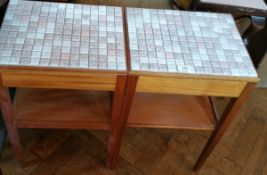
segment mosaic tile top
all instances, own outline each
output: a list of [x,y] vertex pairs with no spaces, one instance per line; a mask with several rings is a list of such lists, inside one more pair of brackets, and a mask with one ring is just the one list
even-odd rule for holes
[[11,65],[17,66],[48,67],[80,68],[89,69],[114,70],[126,70],[123,27],[122,16],[122,9],[118,7],[94,6],[86,5],[27,1],[10,0],[9,4],[0,33],[0,66]]
[[233,19],[230,15],[214,13],[191,12],[168,10],[140,9],[136,8],[127,8],[127,23],[128,27],[131,61],[131,70],[136,71],[163,72],[171,73],[196,74],[242,77],[257,77],[257,74],[252,63],[236,27]]

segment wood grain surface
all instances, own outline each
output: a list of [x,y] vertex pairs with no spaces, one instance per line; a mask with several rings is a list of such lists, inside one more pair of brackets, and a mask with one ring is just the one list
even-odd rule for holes
[[32,71],[22,70],[20,71],[7,71],[1,72],[3,82],[4,86],[9,87],[21,87],[44,88],[50,88],[73,89],[77,89],[98,90],[110,90],[114,91],[115,87],[116,79],[116,74],[109,73],[81,72],[47,71]]
[[[98,131],[85,132],[87,131],[70,131],[50,130],[45,133],[28,130],[23,132],[24,143],[27,149],[28,160],[35,156],[35,161],[29,161],[34,162],[23,170],[13,165],[11,155],[10,146],[7,146],[4,156],[4,162],[1,161],[0,167],[3,168],[4,173],[13,174],[64,174],[68,173],[89,174],[146,174],[189,174],[193,172],[191,166],[196,159],[196,157],[206,141],[208,134],[207,132],[193,132],[162,130],[138,129],[128,130],[120,156],[123,158],[120,162],[118,170],[111,171],[104,168],[104,162],[106,158],[106,145],[107,136],[105,132]],[[213,174],[227,174],[237,172],[240,174],[241,170],[245,163],[250,164],[256,159],[248,158],[250,151],[241,150],[238,141],[237,135],[235,135],[230,137],[230,142],[235,144],[222,144],[222,149],[213,159],[212,163],[208,162],[210,166],[206,167],[201,173],[207,174],[207,172]],[[256,122],[253,132],[259,135],[261,130],[266,123],[262,118],[261,122]],[[262,159],[260,166],[260,170],[259,174],[266,171],[266,165],[267,159]],[[238,140],[249,150],[254,146],[248,143],[245,135],[242,141]],[[265,148],[265,139],[260,138],[257,142],[261,147],[259,148]],[[244,172],[256,172],[256,168],[252,168],[248,171],[243,168]],[[231,146],[236,144],[239,146],[230,151]],[[251,111],[253,106],[249,105],[246,109]],[[250,139],[257,139],[252,137],[251,133],[247,133]],[[257,123],[260,123],[260,129],[256,130]],[[245,119],[249,118],[247,112],[244,112],[243,115],[247,115]],[[234,161],[239,155],[240,161]],[[236,166],[231,166],[233,161]],[[54,144],[53,147],[49,147],[50,144]],[[58,141],[54,143],[55,137]],[[262,133],[267,133],[263,129]],[[239,128],[243,131],[244,127]],[[240,135],[243,133],[238,130]],[[96,106],[100,103],[94,103]],[[264,155],[264,151],[260,152]],[[92,110],[98,110],[97,108]]]
[[15,117],[15,124],[17,127],[36,128],[87,128],[109,129],[109,118],[111,107],[111,96],[110,92],[96,92],[92,91],[70,90],[54,89],[56,90],[42,89],[17,89],[16,96],[14,103]]
[[143,92],[166,93],[174,94],[199,95],[222,96],[230,96],[237,97],[245,86],[246,82],[238,81],[231,81],[202,79],[180,78],[167,77],[145,76],[140,76],[137,85],[136,91],[139,92]]
[[[226,134],[201,170],[196,173],[192,171],[192,167],[211,132],[203,131],[197,131],[170,129],[158,129],[128,128],[125,135],[121,148],[119,166],[114,170],[105,169],[106,149],[108,131],[62,130],[20,129],[21,138],[26,149],[28,160],[35,160],[32,164],[22,169],[14,162],[13,152],[10,143],[6,143],[0,162],[0,166],[4,175],[55,174],[78,174],[123,175],[127,174],[142,175],[209,175],[265,175],[267,171],[267,141],[266,137],[267,131],[266,109],[267,101],[267,93],[266,89],[257,89],[242,108],[233,124],[226,133]],[[215,101],[220,113],[224,107],[228,99],[216,98]]]
[[[210,130],[214,129],[215,121],[211,107],[208,97],[187,96],[181,95],[154,94],[151,93],[136,93],[134,99],[131,110],[128,120],[127,125],[131,127],[140,127],[163,128],[174,128],[191,129]],[[194,112],[193,114],[192,109]]]

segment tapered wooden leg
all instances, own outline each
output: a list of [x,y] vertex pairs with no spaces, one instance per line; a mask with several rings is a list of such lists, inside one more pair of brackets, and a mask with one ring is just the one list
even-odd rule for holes
[[[114,104],[113,108],[111,121],[110,132],[108,151],[109,157],[108,155],[107,167],[111,169],[115,168],[117,164],[119,156],[119,151],[121,146],[124,129],[125,129],[131,104],[134,95],[137,79],[137,77],[133,76],[135,77],[128,76],[127,81],[125,85],[126,85],[123,92],[123,85],[119,85],[123,83],[118,82],[114,96],[113,103]],[[120,114],[118,114],[118,112],[120,107]]]
[[248,83],[241,93],[239,97],[237,98],[232,98],[225,109],[223,114],[217,125],[215,129],[211,135],[205,147],[199,157],[194,167],[194,171],[197,171],[202,167],[206,160],[213,150],[224,134],[226,130],[229,126],[231,122],[236,116],[237,113],[251,93],[255,86],[255,83]]
[[118,154],[117,150],[116,139],[118,130],[121,111],[123,103],[124,96],[126,85],[127,77],[126,75],[124,76],[118,76],[116,86],[114,94],[113,92],[112,105],[111,118],[109,138],[108,145],[108,152],[107,167],[110,168],[114,165],[114,156],[115,158],[117,153]]
[[20,142],[19,135],[17,129],[14,125],[13,123],[14,119],[13,108],[8,88],[7,88],[0,86],[0,106],[3,118],[7,129],[8,135],[14,151],[16,160],[18,161],[18,163],[22,164],[22,150]]

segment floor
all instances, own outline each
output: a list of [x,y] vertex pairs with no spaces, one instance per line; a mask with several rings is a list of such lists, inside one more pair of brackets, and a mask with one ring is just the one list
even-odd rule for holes
[[[128,129],[125,135],[118,168],[112,171],[105,168],[107,135],[107,131],[61,130],[20,129],[21,139],[24,147],[27,152],[27,159],[29,163],[24,169],[20,168],[13,159],[13,153],[10,144],[7,143],[0,161],[0,167],[4,175],[19,175],[36,174],[40,175],[45,174],[83,175],[87,174],[100,175],[151,175],[149,174],[158,175],[189,175],[193,174],[202,175],[267,175],[267,107],[267,89],[257,89],[243,107],[238,116],[204,166],[197,174],[192,171],[192,167],[207,140],[210,133],[203,131],[172,130],[166,129]],[[152,0],[143,1],[141,0],[128,0],[118,4],[130,6],[158,8],[169,8],[168,1]],[[112,0],[96,1],[94,0],[89,3],[112,4]],[[217,99],[220,110],[224,105],[225,99]],[[75,2],[89,2],[84,0],[78,0]]]

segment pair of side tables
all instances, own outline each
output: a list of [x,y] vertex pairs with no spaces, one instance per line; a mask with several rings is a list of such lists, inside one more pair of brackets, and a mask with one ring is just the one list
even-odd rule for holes
[[[18,0],[10,0],[3,24],[0,33],[0,71],[1,75],[0,104],[10,140],[18,162],[23,163],[21,147],[18,128],[61,128],[84,129],[105,129],[109,131],[107,167],[112,168],[116,166],[123,135],[125,128],[131,127],[172,128],[214,130],[195,165],[194,170],[200,169],[253,89],[258,79],[257,74],[231,16],[226,14],[131,8],[127,8],[58,3],[22,1]],[[212,98],[217,96],[232,97],[222,116],[218,117]],[[16,86],[17,90],[13,103],[11,101],[8,88]]]

